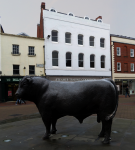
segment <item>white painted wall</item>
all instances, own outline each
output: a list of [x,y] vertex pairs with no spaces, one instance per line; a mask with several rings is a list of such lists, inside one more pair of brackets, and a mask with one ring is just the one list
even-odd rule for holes
[[[61,75],[82,76],[111,76],[111,74],[110,67],[111,69],[110,60],[110,25],[102,23],[99,23],[95,21],[74,17],[45,10],[44,10],[43,14],[44,20],[44,27],[45,49],[45,56],[46,64],[45,62],[46,75]],[[52,51],[54,51],[55,50],[59,52],[59,66],[57,67],[53,67],[52,64]],[[51,38],[47,39],[47,36],[50,35],[52,30],[57,30],[58,32],[58,43],[51,42]],[[71,52],[72,54],[72,67],[66,67],[66,52]],[[84,56],[84,67],[79,69],[78,64],[78,54],[83,52]],[[100,56],[105,54],[106,58],[105,69],[100,68]],[[91,69],[90,66],[90,57],[91,53],[95,55],[95,69]],[[66,44],[65,41],[65,33],[70,31],[71,35],[71,44]],[[89,37],[94,35],[95,39],[95,46],[90,48],[89,43]],[[83,46],[79,46],[78,43],[78,34],[83,34],[83,42],[84,40]],[[105,38],[105,48],[100,48],[100,38]]]

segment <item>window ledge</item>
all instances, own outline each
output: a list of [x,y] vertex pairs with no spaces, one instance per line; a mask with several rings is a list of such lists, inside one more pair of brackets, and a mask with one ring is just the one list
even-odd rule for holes
[[121,70],[116,70],[119,72],[121,72]]
[[35,74],[28,74],[31,76],[35,76]]
[[88,46],[91,48],[97,48],[94,46]]
[[28,54],[28,57],[35,57],[36,55],[37,54],[32,55]]
[[84,67],[79,67],[79,69],[84,69]]
[[51,66],[54,68],[59,68],[59,66]]
[[51,43],[57,44],[58,42],[51,41],[53,42]]
[[64,43],[67,45],[71,45],[71,43]]
[[12,56],[20,56],[21,54],[22,53],[16,54],[15,54],[12,52],[11,51]]
[[71,69],[73,67],[66,67],[67,69]]
[[96,69],[94,68],[89,68],[92,69]]
[[20,74],[13,74],[13,76],[20,76]]
[[83,45],[79,45],[78,43],[78,46],[85,46]]
[[129,56],[125,56],[123,57],[127,57]]
[[101,49],[105,49],[105,47],[100,47]]
[[122,55],[117,55],[119,57]]
[[132,58],[134,58],[134,56],[129,56]]

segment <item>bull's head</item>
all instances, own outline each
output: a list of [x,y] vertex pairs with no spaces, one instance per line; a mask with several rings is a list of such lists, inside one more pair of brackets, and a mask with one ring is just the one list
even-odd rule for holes
[[32,79],[30,76],[27,76],[25,77],[20,81],[19,86],[15,94],[18,99],[22,98],[20,99],[24,100],[30,100],[31,89]]

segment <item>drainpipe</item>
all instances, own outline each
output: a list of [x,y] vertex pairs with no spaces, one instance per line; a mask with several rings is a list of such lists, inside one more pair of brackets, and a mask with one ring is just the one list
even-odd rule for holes
[[44,74],[46,77],[45,68],[45,44],[43,47],[43,54],[44,66]]

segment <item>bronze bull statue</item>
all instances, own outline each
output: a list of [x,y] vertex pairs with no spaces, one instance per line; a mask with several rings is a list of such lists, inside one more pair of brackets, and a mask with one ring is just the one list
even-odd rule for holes
[[58,119],[66,115],[73,116],[78,119],[81,124],[85,118],[93,114],[97,114],[97,122],[102,122],[102,127],[101,131],[98,136],[100,137],[104,137],[103,143],[107,145],[110,141],[110,140],[112,121],[116,113],[118,105],[118,93],[117,88],[114,82],[110,79],[95,80],[89,81],[66,82],[50,81],[45,78],[41,77],[32,77],[26,76],[20,81],[18,89],[16,93],[17,98],[21,98],[22,99],[31,101],[35,103],[41,115],[41,116],[46,128],[46,132],[43,138],[44,139],[48,139],[51,133],[52,134],[56,134],[56,123]]

